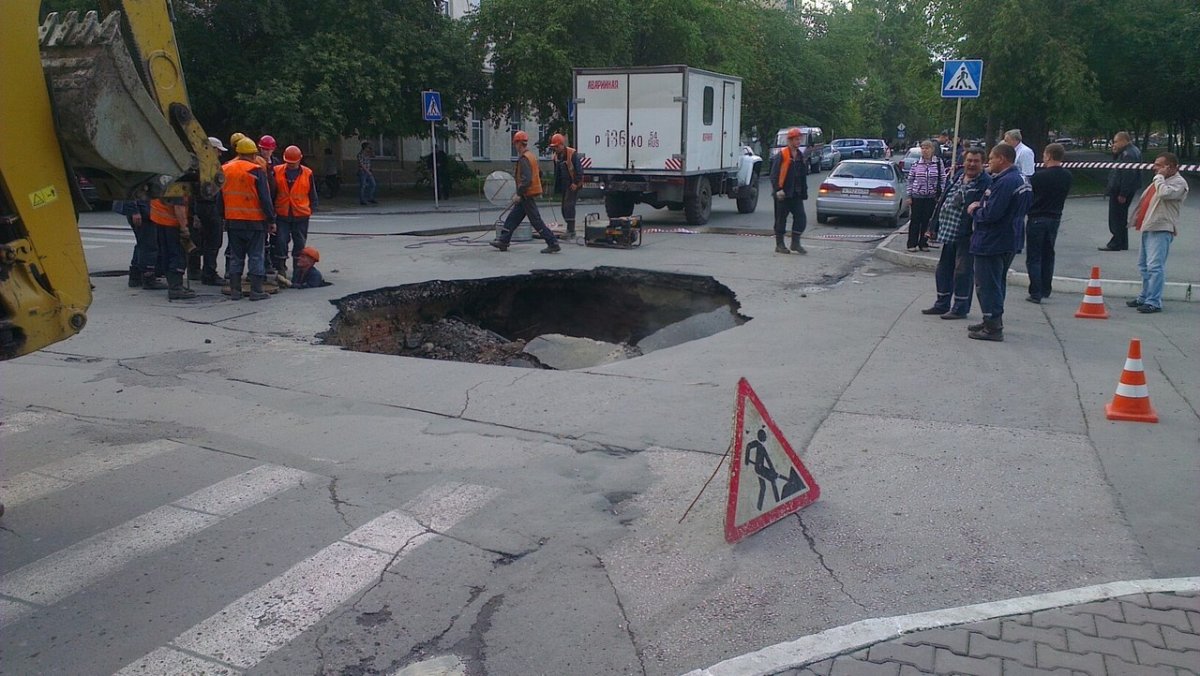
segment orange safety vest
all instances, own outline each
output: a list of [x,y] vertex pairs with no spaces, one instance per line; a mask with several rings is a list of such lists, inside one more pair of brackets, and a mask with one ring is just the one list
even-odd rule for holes
[[224,205],[224,216],[226,220],[253,221],[265,221],[266,217],[259,200],[256,177],[252,172],[260,168],[256,162],[235,158],[222,166],[226,179],[222,189],[222,197]]
[[150,201],[150,213],[151,221],[157,225],[167,227],[173,227],[178,228],[180,224],[174,210],[174,205],[169,204],[160,199],[155,198]]
[[568,175],[570,180],[570,184],[575,184],[577,180],[574,167],[574,156],[577,151],[571,147],[567,147],[565,150],[565,163]]
[[[536,156],[531,150],[527,150],[521,155],[529,160],[532,173],[531,182],[523,197],[535,197],[541,195],[543,191],[540,178],[540,173]],[[521,162],[518,160],[515,171],[517,184],[520,185],[523,181],[521,173]]]
[[276,184],[276,196],[274,206],[278,217],[306,218],[311,215],[312,209],[309,196],[311,188],[312,170],[302,165],[299,167],[300,173],[289,189],[286,177],[287,164],[283,164],[274,166],[274,176]]
[[776,188],[780,191],[784,187],[788,172],[793,161],[791,154],[791,150],[790,146],[786,146],[780,150],[781,156],[782,156],[780,174]]

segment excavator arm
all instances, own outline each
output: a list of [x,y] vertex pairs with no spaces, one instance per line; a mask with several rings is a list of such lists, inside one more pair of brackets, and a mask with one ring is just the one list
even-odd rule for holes
[[72,198],[75,172],[90,179],[103,199],[126,199],[139,195],[216,194],[223,180],[217,155],[191,111],[172,25],[172,10],[168,0],[104,1],[105,18],[95,12],[48,15],[39,27],[36,2],[0,2],[0,24],[5,26],[6,39],[0,42],[0,360],[23,355],[75,334],[83,328],[92,296]]

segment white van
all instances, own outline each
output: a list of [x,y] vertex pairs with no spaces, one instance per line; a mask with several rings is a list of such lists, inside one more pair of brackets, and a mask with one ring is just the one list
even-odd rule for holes
[[[801,150],[809,165],[809,173],[816,173],[820,170],[821,151],[825,144],[821,127],[801,126],[796,126],[801,132]],[[787,127],[779,130],[770,151],[771,159],[786,145],[788,131],[794,127]]]

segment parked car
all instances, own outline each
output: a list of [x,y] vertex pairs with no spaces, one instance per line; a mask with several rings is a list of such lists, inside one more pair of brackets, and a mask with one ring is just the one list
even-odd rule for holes
[[890,227],[897,226],[904,210],[905,182],[890,161],[865,159],[861,160],[843,160],[820,185],[816,202],[816,216],[818,223],[827,223],[831,216],[867,217],[882,220]]
[[820,170],[832,170],[842,159],[840,151],[831,146],[824,146],[821,151],[820,160]]
[[920,146],[914,146],[908,150],[904,156],[900,160],[895,163],[897,169],[901,174],[901,176],[906,176],[911,166],[921,158],[921,150]]
[[866,141],[869,152],[869,157],[877,159],[884,157],[887,146],[886,142],[882,139],[867,139]]
[[76,179],[80,194],[86,202],[91,211],[105,211],[112,207],[112,203],[106,200],[101,200],[98,195],[98,190],[94,183],[86,177],[76,173]]
[[1071,150],[1075,147],[1076,143],[1073,138],[1065,137],[1054,139],[1054,142],[1064,146],[1064,150]]
[[836,139],[830,144],[834,147],[841,153],[842,158],[847,159],[856,158],[870,158],[870,151],[866,139],[858,138],[849,138],[845,139]]

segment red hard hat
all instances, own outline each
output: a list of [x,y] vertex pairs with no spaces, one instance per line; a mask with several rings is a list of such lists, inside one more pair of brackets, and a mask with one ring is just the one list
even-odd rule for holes
[[520,130],[515,132],[512,139],[513,143],[520,142],[528,142],[529,138],[527,132]]
[[295,163],[300,162],[303,156],[301,151],[296,145],[290,145],[284,151],[283,156],[284,162]]
[[787,137],[788,139],[801,137],[802,133],[799,128],[794,127],[789,129],[787,133]]
[[263,135],[260,139],[258,144],[261,149],[272,150],[278,146],[274,137],[270,135]]
[[560,133],[556,133],[552,135],[549,144],[550,147],[555,147],[564,146],[566,142],[566,139],[564,135]]

